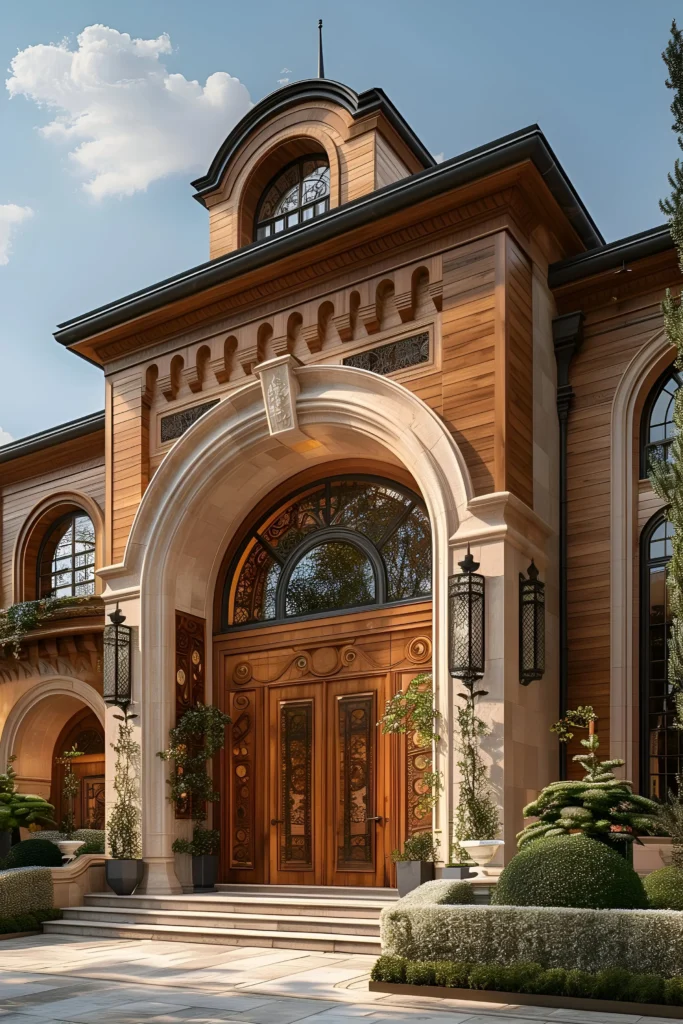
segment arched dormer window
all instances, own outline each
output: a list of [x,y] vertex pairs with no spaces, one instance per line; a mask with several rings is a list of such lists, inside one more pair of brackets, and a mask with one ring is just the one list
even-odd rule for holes
[[270,510],[251,530],[233,562],[227,579],[223,613],[224,628],[232,628],[428,598],[431,594],[431,532],[429,519],[422,500],[413,492],[393,482],[369,476],[335,476],[307,486]]
[[666,458],[676,431],[673,419],[675,395],[683,380],[678,370],[669,367],[654,385],[645,405],[641,425],[641,445],[640,478],[647,478],[651,460]]
[[92,520],[85,513],[77,511],[68,513],[55,521],[42,542],[38,559],[38,569],[37,592],[39,597],[64,597],[87,596],[95,593],[95,532]]
[[284,232],[324,214],[329,210],[330,196],[330,170],[326,154],[312,154],[296,160],[278,172],[267,187],[258,207],[255,226],[255,236],[258,241]]

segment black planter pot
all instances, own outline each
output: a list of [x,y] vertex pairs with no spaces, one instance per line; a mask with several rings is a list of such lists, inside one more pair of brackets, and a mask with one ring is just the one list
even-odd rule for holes
[[466,879],[475,876],[475,872],[467,865],[446,865],[442,870],[442,878],[447,879]]
[[218,865],[219,859],[218,855],[203,855],[192,857],[192,875],[193,887],[196,889],[213,889],[216,883],[218,874]]
[[144,861],[140,859],[106,859],[105,864],[105,872],[106,882],[117,895],[128,896],[133,894],[142,880],[144,871]]
[[0,834],[0,860],[4,860],[7,856],[10,850],[12,843],[12,835],[11,831],[2,831]]
[[413,861],[400,861],[396,862],[397,876],[397,886],[400,897],[404,896],[425,882],[433,880],[435,876],[435,867],[433,862]]

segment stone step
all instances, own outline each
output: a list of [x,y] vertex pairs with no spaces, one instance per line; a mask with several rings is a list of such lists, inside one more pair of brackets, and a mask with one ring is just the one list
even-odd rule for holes
[[366,918],[346,918],[298,915],[279,916],[254,913],[211,913],[198,908],[191,910],[171,910],[93,906],[88,905],[63,910],[64,920],[70,921],[77,920],[95,924],[104,923],[152,925],[160,925],[182,928],[216,928],[224,931],[236,929],[243,931],[255,930],[273,932],[333,933],[337,935],[366,936],[379,936],[379,921]]
[[228,883],[220,883],[215,886],[217,892],[231,895],[235,894],[256,896],[261,895],[273,898],[280,896],[293,898],[302,897],[320,900],[326,899],[330,900],[345,899],[378,901],[384,903],[399,899],[397,889],[385,888],[339,886],[291,885],[267,885]]
[[244,946],[299,949],[326,952],[355,953],[379,955],[381,948],[380,937],[365,935],[354,936],[330,932],[292,932],[258,929],[199,927],[155,924],[139,924],[109,923],[100,919],[93,922],[76,919],[64,919],[58,921],[44,922],[43,931],[48,934],[59,934],[75,938],[98,937],[113,939],[139,939]]
[[172,896],[136,895],[128,897],[122,897],[107,893],[87,894],[84,898],[84,906],[118,909],[127,908],[132,911],[141,910],[197,912],[202,913],[253,914],[277,916],[308,916],[319,917],[379,919],[379,915],[384,906],[391,905],[392,901],[344,899],[338,898],[315,899],[298,896],[277,897],[261,895],[220,893],[203,893]]

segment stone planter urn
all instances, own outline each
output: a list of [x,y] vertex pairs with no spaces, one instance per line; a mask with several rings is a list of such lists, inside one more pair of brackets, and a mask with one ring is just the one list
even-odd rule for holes
[[490,872],[486,870],[486,866],[493,860],[499,849],[504,846],[504,841],[496,839],[494,840],[470,840],[460,841],[459,845],[477,865],[478,871],[475,873],[480,877],[488,875]]
[[192,857],[192,879],[194,889],[206,890],[214,888],[218,877],[218,868],[219,858],[217,854],[206,854]]
[[56,843],[62,855],[65,864],[69,863],[74,860],[77,851],[84,845],[84,841],[66,840],[61,840]]
[[105,875],[107,884],[117,895],[128,896],[133,894],[142,880],[144,871],[144,861],[140,859],[110,859],[105,860]]
[[397,887],[399,896],[403,897],[423,883],[435,879],[435,866],[433,862],[419,861],[396,861]]

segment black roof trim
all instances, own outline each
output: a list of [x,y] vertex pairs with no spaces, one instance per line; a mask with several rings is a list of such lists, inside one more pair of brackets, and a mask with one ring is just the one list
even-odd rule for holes
[[435,165],[435,160],[394,105],[380,88],[371,89],[359,94],[346,85],[330,80],[317,78],[293,83],[271,93],[254,106],[238,123],[229,134],[217,152],[206,174],[194,180],[191,184],[197,191],[193,198],[204,205],[204,196],[218,187],[229,162],[250,133],[259,127],[264,121],[294,105],[311,100],[327,100],[340,104],[357,120],[377,110],[381,111],[406,144],[426,168]]
[[69,346],[101,332],[158,309],[171,302],[187,297],[293,254],[465,184],[528,160],[533,162],[585,246],[591,248],[604,244],[604,240],[560,165],[539,127],[534,125],[391,184],[332,210],[327,214],[276,237],[259,241],[179,274],[59,325],[54,335],[61,344]]
[[105,425],[105,411],[100,411],[23,438],[18,439],[0,447],[0,463],[4,463],[103,429]]
[[554,288],[606,271],[620,267],[623,263],[627,264],[675,248],[668,223],[590,250],[577,256],[550,265],[548,275],[549,287]]

